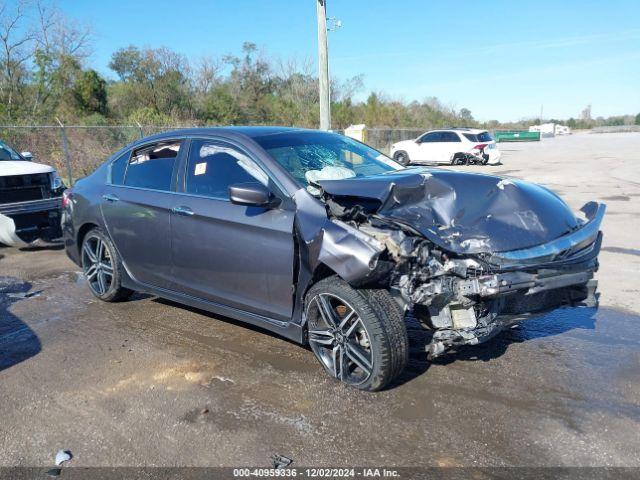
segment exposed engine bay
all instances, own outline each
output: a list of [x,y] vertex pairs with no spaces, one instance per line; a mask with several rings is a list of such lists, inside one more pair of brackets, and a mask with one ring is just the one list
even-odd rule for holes
[[[347,280],[354,286],[389,289],[401,306],[418,318],[426,329],[433,331],[432,341],[427,348],[431,359],[458,345],[482,343],[514,322],[564,305],[597,307],[595,272],[602,235],[599,228],[606,206],[590,202],[582,208],[580,218],[576,217],[559,197],[546,189],[524,182],[480,174],[469,183],[470,176],[460,176],[455,172],[409,169],[400,173],[362,179],[323,180],[318,182],[329,219],[324,229],[320,259],[330,264],[333,259],[348,262]],[[362,246],[355,254],[352,238],[357,238]]]

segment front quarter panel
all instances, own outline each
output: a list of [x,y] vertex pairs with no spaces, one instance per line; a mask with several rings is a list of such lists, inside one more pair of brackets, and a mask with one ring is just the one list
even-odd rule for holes
[[303,321],[302,312],[305,293],[311,285],[315,272],[321,265],[325,265],[347,282],[355,283],[371,274],[376,267],[378,258],[384,247],[371,238],[342,222],[329,219],[324,205],[302,187],[294,195],[296,206],[295,233],[297,238],[299,254],[299,265],[293,321]]

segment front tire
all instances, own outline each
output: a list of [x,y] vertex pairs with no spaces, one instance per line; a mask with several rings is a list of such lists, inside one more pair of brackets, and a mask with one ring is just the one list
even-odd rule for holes
[[99,228],[94,228],[87,233],[83,239],[81,253],[81,261],[84,275],[94,296],[105,302],[115,302],[127,299],[134,291],[121,286],[123,268],[115,247],[109,238]]
[[395,161],[404,166],[408,166],[410,163],[410,159],[408,154],[404,151],[399,151],[395,153],[393,157]]
[[305,308],[309,344],[316,357],[328,373],[349,386],[368,391],[375,391],[383,389],[395,380],[403,371],[408,361],[408,338],[402,310],[386,290],[356,290],[337,276],[333,276],[323,280],[312,286],[305,298]]

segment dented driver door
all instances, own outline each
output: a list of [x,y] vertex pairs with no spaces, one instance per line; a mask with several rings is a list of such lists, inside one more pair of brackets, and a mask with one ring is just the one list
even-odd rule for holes
[[228,192],[229,186],[240,183],[259,182],[276,192],[269,178],[245,153],[233,146],[218,141],[193,139],[181,181],[181,190],[176,195],[171,217],[173,269],[174,281],[177,289],[184,293],[213,302],[282,321],[290,321],[293,304],[292,284],[294,260],[293,225],[294,211],[281,206],[273,208],[243,206],[231,203]]

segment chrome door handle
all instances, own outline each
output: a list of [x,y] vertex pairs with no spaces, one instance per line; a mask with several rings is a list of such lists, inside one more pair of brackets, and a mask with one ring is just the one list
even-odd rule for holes
[[189,207],[183,206],[177,206],[172,208],[172,213],[174,213],[178,215],[187,216],[193,216],[194,214],[193,209],[192,211]]
[[111,202],[115,202],[119,201],[119,199],[116,195],[110,194],[106,194],[101,197],[106,201]]

